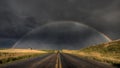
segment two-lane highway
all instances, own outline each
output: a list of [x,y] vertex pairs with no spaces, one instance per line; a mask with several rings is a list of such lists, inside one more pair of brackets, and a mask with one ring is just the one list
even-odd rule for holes
[[77,57],[72,55],[62,53],[58,53],[56,54],[48,54],[44,55],[34,58],[29,59],[22,61],[17,61],[13,63],[8,64],[0,67],[1,68],[115,68],[110,65],[104,63],[96,62],[98,61],[89,60]]

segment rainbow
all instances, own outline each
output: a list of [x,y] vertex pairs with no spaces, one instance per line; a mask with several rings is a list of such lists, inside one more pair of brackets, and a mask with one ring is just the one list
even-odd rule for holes
[[[95,31],[101,35],[103,37],[109,42],[112,41],[108,36],[101,32],[92,27],[85,24],[79,22],[69,21],[59,21],[56,23],[63,22],[73,22],[77,25],[81,25],[89,28]],[[26,34],[15,43],[11,48],[15,48],[18,44],[19,43],[20,43],[22,39],[31,33],[33,33],[36,29],[40,28],[40,27],[36,27],[38,28],[33,29]],[[44,24],[46,25],[50,25],[55,23],[57,22],[52,23],[54,22],[50,22],[49,24]],[[43,24],[43,26],[44,26],[44,25]],[[42,25],[41,27],[42,28]]]

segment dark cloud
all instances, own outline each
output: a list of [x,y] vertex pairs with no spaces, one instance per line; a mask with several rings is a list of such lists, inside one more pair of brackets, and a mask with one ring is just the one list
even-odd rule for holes
[[11,45],[15,45],[14,44],[17,40],[14,38],[0,38],[0,48],[11,48]]
[[[14,11],[15,13],[19,15],[26,16],[26,15],[35,17],[36,21],[43,23],[51,21],[65,20],[76,21],[82,22],[91,26],[99,30],[100,31],[105,33],[110,37],[114,39],[116,39],[120,38],[115,36],[120,33],[119,28],[118,30],[120,24],[118,23],[120,22],[119,18],[120,14],[119,9],[119,5],[120,1],[118,0],[90,0],[92,1],[86,0],[51,0],[53,1],[45,0],[34,0],[36,1],[30,0],[25,0],[27,1],[22,0],[16,1],[17,0],[13,0],[9,2],[9,3],[11,7]],[[109,35],[111,34],[108,34],[112,32],[116,34],[113,36]],[[113,27],[115,29],[110,29]]]
[[56,21],[76,21],[81,22],[88,25],[109,36],[110,38],[115,39],[119,39],[120,37],[120,28],[119,30],[120,22],[120,18],[119,20],[120,14],[120,1],[118,0],[0,0],[0,37],[15,38],[19,39],[20,38],[25,34],[30,31],[30,30],[45,24],[49,22]]

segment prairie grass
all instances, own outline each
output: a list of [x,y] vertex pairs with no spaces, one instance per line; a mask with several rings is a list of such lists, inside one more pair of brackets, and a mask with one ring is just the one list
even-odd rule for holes
[[0,52],[0,64],[4,64],[10,62],[22,59],[24,59],[37,56],[47,53],[46,51],[38,50],[22,49],[1,49]]
[[89,46],[89,47],[78,50],[61,50],[65,53],[67,53],[75,55],[81,57],[89,59],[91,59],[99,61],[108,63],[116,66],[120,66],[120,40],[116,40],[118,41],[114,41],[107,43],[105,43],[94,46]]

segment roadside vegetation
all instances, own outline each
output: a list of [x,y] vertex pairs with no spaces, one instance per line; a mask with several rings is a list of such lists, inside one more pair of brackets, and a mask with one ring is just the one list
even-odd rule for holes
[[48,53],[48,52],[40,50],[36,50],[26,49],[0,49],[0,65],[3,64],[10,62],[17,61],[15,60],[25,59],[38,56]]
[[77,56],[82,57],[89,59],[91,59],[99,61],[108,63],[118,67],[120,67],[120,40],[115,40],[117,41],[108,42],[110,43],[105,43],[94,46],[89,46],[89,47],[78,50],[63,50],[64,54],[65,53],[73,54]]
[[46,52],[49,53],[55,53],[59,50],[41,50]]

